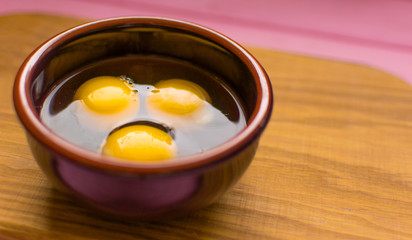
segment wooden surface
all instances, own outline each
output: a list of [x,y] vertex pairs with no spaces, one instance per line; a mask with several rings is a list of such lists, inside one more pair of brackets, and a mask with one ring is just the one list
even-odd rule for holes
[[23,130],[14,113],[11,100],[11,88],[17,69],[27,55],[39,44],[60,31],[86,21],[54,16],[36,15],[12,15],[0,17],[0,239],[60,239],[286,239],[344,239],[363,240],[412,239],[412,86],[386,73],[369,67],[254,48],[249,49],[266,69],[273,83],[275,98],[274,114],[268,127],[262,138],[254,161],[240,182],[219,201],[210,207],[183,218],[156,223],[117,221],[101,217],[53,190],[35,163],[26,142]]

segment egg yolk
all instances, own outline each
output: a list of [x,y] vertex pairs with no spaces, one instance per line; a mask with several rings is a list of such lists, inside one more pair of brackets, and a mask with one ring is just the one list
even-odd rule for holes
[[177,153],[175,143],[171,136],[159,129],[151,126],[143,125],[130,125],[122,128],[110,134],[102,150],[103,154],[109,155],[125,159],[131,160],[148,162],[161,161],[175,157]]
[[189,114],[197,110],[202,108],[206,102],[211,102],[210,97],[204,89],[198,85],[192,82],[186,80],[178,79],[171,79],[169,80],[161,81],[155,84],[155,90],[153,90],[151,95],[149,95],[147,100],[151,107],[167,112],[172,114],[181,115]]
[[108,76],[99,76],[91,79],[82,84],[75,93],[74,100],[82,100],[88,108],[96,112],[106,114],[115,113],[120,111],[124,109],[129,103],[133,97],[136,93],[128,83],[124,80],[118,77]]

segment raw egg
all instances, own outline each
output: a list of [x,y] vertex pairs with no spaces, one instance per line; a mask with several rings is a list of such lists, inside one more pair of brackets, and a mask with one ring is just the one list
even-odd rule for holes
[[102,149],[103,154],[125,159],[130,160],[149,162],[160,161],[175,157],[177,153],[176,145],[172,137],[164,131],[155,127],[144,125],[131,125],[119,129],[110,134]]
[[146,107],[149,114],[162,121],[177,128],[189,128],[199,124],[207,123],[211,118],[211,112],[208,111],[211,101],[209,94],[200,86],[196,83],[181,79],[170,79],[161,81],[154,85],[155,89],[149,93],[146,99]]
[[131,118],[136,115],[139,109],[139,99],[138,94],[126,80],[119,77],[109,76],[99,76],[91,79],[83,83],[77,90],[73,99],[76,104],[76,115],[80,122],[88,124],[90,128],[108,129],[123,122],[127,122]]

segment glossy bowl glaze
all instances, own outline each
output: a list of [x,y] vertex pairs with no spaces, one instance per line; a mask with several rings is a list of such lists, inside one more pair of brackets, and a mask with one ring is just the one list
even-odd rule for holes
[[[273,104],[273,97],[269,79],[263,68],[252,55],[237,43],[217,32],[195,24],[173,19],[146,17],[123,17],[96,21],[72,28],[50,39],[37,48],[25,61],[18,72],[13,91],[13,98],[16,112],[25,129],[29,145],[38,164],[56,188],[104,212],[145,220],[154,219],[173,218],[210,205],[235,184],[248,167],[254,156],[260,136],[269,121]],[[38,116],[44,99],[55,82],[66,74],[96,61],[131,54],[152,54],[169,56],[191,62],[200,67],[219,75],[237,92],[244,104],[247,120],[247,127],[228,141],[210,150],[197,154],[181,157],[176,161],[169,161],[153,164],[144,164],[115,161],[110,157],[86,150],[61,138],[43,124]]]

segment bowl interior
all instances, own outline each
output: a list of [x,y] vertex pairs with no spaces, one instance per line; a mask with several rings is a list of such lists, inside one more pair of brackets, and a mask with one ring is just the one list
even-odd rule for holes
[[[236,43],[224,36],[209,29],[197,25],[176,20],[157,18],[135,18],[131,17],[98,21],[73,28],[49,40],[32,53],[20,70],[15,87],[15,102],[17,113],[28,131],[42,142],[58,151],[62,151],[66,154],[73,154],[72,158],[82,159],[86,162],[97,156],[78,149],[49,134],[44,126],[40,122],[39,114],[44,100],[52,87],[64,76],[78,69],[101,60],[132,55],[158,55],[187,61],[201,68],[220,76],[230,88],[234,90],[242,102],[248,124],[245,130],[238,134],[230,144],[224,144],[196,159],[202,161],[211,161],[240,148],[260,135],[267,122],[271,112],[272,102],[271,87],[266,74],[261,66],[249,53]],[[188,162],[197,161],[189,157]]]
[[245,63],[241,61],[239,57],[213,39],[214,35],[210,32],[200,28],[195,28],[191,25],[180,25],[176,22],[162,25],[162,23],[145,23],[125,24],[121,22],[103,22],[102,26],[90,26],[96,29],[90,30],[86,28],[69,33],[67,37],[59,39],[49,51],[42,56],[41,63],[36,65],[36,74],[31,74],[31,89],[30,96],[37,111],[41,108],[42,103],[50,88],[65,75],[82,67],[101,60],[130,55],[158,55],[187,61],[219,76],[237,93],[242,101],[247,116],[252,115],[257,99],[257,87],[252,75]]

